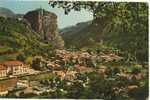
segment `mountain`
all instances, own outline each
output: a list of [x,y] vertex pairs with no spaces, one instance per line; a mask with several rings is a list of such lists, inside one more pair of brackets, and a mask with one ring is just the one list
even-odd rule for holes
[[[148,49],[148,26],[147,22],[146,24],[141,23],[140,25],[142,26],[143,24],[144,28],[139,27],[138,30],[134,30],[128,31],[124,28],[124,24],[120,24],[116,25],[114,24],[111,18],[110,19],[106,18],[102,18],[100,19],[94,20],[91,24],[87,24],[86,22],[80,26],[78,24],[75,26],[66,28],[61,30],[62,34],[61,34],[65,42],[65,46],[68,48],[73,47],[80,49],[81,48],[86,48],[101,49],[103,46],[106,47],[114,49],[114,48],[124,52],[125,54],[127,53],[126,57],[127,56],[130,56],[129,59],[132,55],[133,59],[139,58],[141,62],[143,59],[147,61]],[[141,31],[138,31],[139,30]]]
[[11,18],[15,16],[15,13],[12,11],[6,8],[0,7],[0,16],[3,17],[11,17]]
[[[40,20],[45,18],[46,20],[48,21],[47,17],[48,18],[52,16],[53,15],[49,12],[44,12],[44,15],[38,18],[38,15],[34,15],[33,12],[39,13],[39,10],[31,11],[25,15],[20,14],[16,14],[16,15],[8,9],[2,8],[0,10],[0,60],[6,60],[15,59],[20,55],[29,56],[38,55],[47,56],[49,51],[55,46],[56,47],[58,47],[62,45],[62,40],[60,36],[58,35],[57,30],[57,24],[56,20],[57,16],[55,16],[55,19],[50,18],[49,24],[44,23],[39,23]],[[42,25],[41,29],[43,32],[43,34],[40,34],[40,32],[36,30],[34,29],[36,29],[34,25],[35,23],[38,27]],[[53,38],[53,40],[48,42],[45,41],[45,38]],[[30,20],[25,19],[24,16],[31,18],[32,19]],[[27,15],[30,13],[32,16],[32,17]],[[33,20],[34,20],[34,24],[30,21]],[[17,19],[20,18],[22,19]]]
[[22,14],[15,14],[8,9],[2,8],[1,7],[0,13],[1,11],[0,20],[0,60],[8,60],[13,59],[13,60],[18,58],[18,56],[25,56],[25,58],[29,56],[33,56],[37,55],[40,56],[48,57],[50,51],[55,48],[63,48],[64,44],[64,43],[61,37],[58,33],[57,20],[57,16],[53,13],[47,11],[43,9],[38,9],[31,11],[24,15]]
[[23,20],[21,21],[16,20],[12,19],[8,19],[1,17],[0,18],[0,60],[16,59],[17,56],[21,54],[24,54],[26,56],[39,54],[38,55],[42,54],[42,52],[47,52],[51,47],[51,45],[44,42],[44,41],[38,34],[33,31],[32,30],[30,26],[28,26],[27,22]]
[[[60,29],[61,36],[62,36],[65,42],[65,46],[68,47],[72,46],[73,45],[77,47],[82,47],[82,45],[83,41],[81,40],[85,38],[83,37],[86,36],[84,37],[88,37],[86,35],[88,27],[90,27],[92,23],[92,21],[89,21],[85,22],[79,23],[74,26],[67,27],[63,29]],[[83,32],[83,30],[85,34],[82,34]],[[81,41],[82,41],[82,43],[80,43]],[[85,36],[81,36],[83,35]]]
[[51,44],[56,44],[55,47],[63,48],[64,44],[62,39],[60,35],[61,34],[58,34],[57,16],[57,15],[53,13],[40,8],[41,9],[35,9],[37,10],[30,11],[24,15],[24,17],[30,24],[33,30],[41,36],[45,41],[50,42],[54,42]]
[[87,22],[79,23],[74,26],[68,27],[60,30],[60,32],[63,34],[61,34],[65,42],[66,47],[74,46],[78,48],[80,48],[88,46],[93,45],[93,42],[96,42],[94,43],[102,41],[102,37],[103,33],[102,31],[107,23],[109,22],[107,21],[106,21],[101,24],[97,25],[93,23],[91,22],[93,21],[89,21]]
[[92,21],[89,21],[85,22],[77,23],[76,25],[67,27],[62,29],[60,29],[60,33],[62,34],[69,33],[76,33],[82,30],[88,26],[92,23]]

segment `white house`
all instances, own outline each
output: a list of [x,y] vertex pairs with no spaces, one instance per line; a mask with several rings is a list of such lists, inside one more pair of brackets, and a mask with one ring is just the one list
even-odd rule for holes
[[28,73],[29,67],[29,66],[24,64],[20,61],[3,61],[5,62],[0,62],[0,64],[4,66],[5,67],[5,71],[3,73],[5,72],[7,75],[17,75],[24,74]]

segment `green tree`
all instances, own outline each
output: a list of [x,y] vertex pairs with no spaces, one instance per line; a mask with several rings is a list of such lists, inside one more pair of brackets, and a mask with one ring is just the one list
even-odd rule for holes
[[[130,2],[117,2],[119,3],[113,2],[96,2],[88,1],[90,2],[78,1],[50,1],[49,4],[53,7],[63,8],[65,13],[65,14],[69,14],[69,13],[71,10],[80,11],[83,9],[85,9],[93,13],[93,23],[97,29],[99,29],[100,25],[100,24],[105,26],[111,26],[111,28],[110,29],[104,28],[108,31],[103,30],[99,30],[100,31],[104,31],[105,37],[102,38],[105,40],[107,40],[107,42],[104,41],[106,44],[111,46],[116,47],[121,50],[127,52],[128,56],[128,60],[130,60],[132,58],[136,61],[140,62],[142,65],[144,61],[148,62],[148,4],[146,3]],[[107,24],[106,22],[109,22],[109,25],[104,25]],[[104,21],[105,20],[105,23],[101,23]]]
[[16,59],[24,62],[26,58],[24,54],[19,54],[16,58]]
[[42,63],[42,59],[39,57],[37,57],[33,59],[32,64],[32,68],[34,68],[36,70],[43,70],[44,69]]

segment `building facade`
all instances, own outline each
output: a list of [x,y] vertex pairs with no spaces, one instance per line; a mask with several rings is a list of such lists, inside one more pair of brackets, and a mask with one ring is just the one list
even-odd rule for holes
[[5,66],[1,65],[0,66],[0,78],[8,76],[7,75],[7,68]]
[[28,73],[29,67],[29,66],[24,64],[20,61],[3,61],[5,62],[0,62],[0,77],[3,77],[11,75],[17,75],[24,74]]

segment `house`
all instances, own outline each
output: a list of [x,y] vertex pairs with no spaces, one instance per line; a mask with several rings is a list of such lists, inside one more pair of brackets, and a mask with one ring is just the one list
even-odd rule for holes
[[48,62],[47,67],[52,70],[60,70],[62,67],[58,64],[57,64],[54,62]]
[[6,70],[5,71],[7,75],[18,75],[28,73],[29,66],[24,64],[20,61],[2,61],[4,62],[0,62],[0,64],[4,66]]
[[5,66],[1,65],[0,66],[0,78],[6,77],[7,75],[7,68]]
[[64,71],[55,71],[52,73],[62,78],[64,78],[66,74]]
[[65,77],[65,79],[71,80],[75,79],[75,78],[77,71],[67,71]]
[[83,66],[76,64],[74,67],[77,72],[83,72],[81,73],[88,72],[92,72],[93,70],[94,69],[89,67]]

